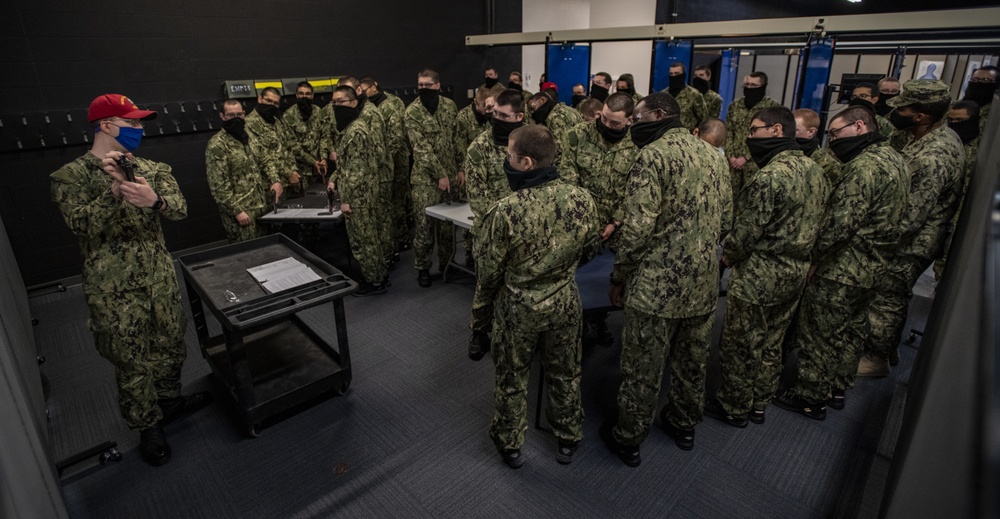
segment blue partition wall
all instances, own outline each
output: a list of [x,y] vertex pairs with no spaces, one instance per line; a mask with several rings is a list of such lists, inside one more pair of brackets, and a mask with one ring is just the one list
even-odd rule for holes
[[654,41],[652,80],[652,87],[649,93],[662,91],[669,87],[669,68],[672,63],[679,62],[684,64],[687,76],[686,80],[689,84],[693,74],[691,68],[693,46],[690,41]]
[[572,104],[572,87],[576,84],[590,85],[590,65],[591,49],[589,44],[549,44],[546,48],[546,76],[548,81],[557,84],[560,102],[568,105]]
[[794,106],[811,109],[819,113],[823,112],[826,91],[829,79],[834,47],[834,40],[830,38],[811,40],[805,54],[805,66],[804,75],[798,89],[798,99]]

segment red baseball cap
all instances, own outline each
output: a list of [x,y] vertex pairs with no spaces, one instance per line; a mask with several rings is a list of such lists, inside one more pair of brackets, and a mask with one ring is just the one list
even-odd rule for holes
[[556,84],[553,82],[546,82],[541,85],[541,90],[545,90],[549,88],[555,89],[558,93],[558,88]]
[[152,119],[157,116],[157,112],[148,110],[140,110],[136,104],[128,98],[120,94],[104,94],[94,99],[90,105],[88,112],[88,122],[92,122],[103,119],[113,117],[119,117],[125,119]]

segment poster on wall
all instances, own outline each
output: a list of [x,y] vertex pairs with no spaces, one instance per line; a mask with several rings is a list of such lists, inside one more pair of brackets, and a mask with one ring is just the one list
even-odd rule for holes
[[961,85],[961,89],[959,99],[963,99],[965,95],[965,91],[972,75],[977,69],[981,67],[981,61],[975,61],[969,60],[965,73],[963,77]]
[[915,78],[924,80],[928,79],[933,80],[940,80],[942,72],[944,68],[944,61],[939,61],[921,60],[919,63],[917,77]]

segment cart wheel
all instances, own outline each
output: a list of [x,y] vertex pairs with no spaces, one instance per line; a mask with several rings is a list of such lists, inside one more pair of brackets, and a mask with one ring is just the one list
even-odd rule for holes
[[348,390],[350,386],[350,381],[345,381],[335,388],[335,393],[338,395],[344,395]]
[[118,462],[123,458],[123,454],[115,447],[111,448],[101,453],[99,459],[101,464],[104,465],[112,461]]
[[252,438],[256,438],[260,435],[262,427],[260,422],[248,425],[248,435]]

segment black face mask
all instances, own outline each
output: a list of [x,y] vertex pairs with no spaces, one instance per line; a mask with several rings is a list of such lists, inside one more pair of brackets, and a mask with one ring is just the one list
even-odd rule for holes
[[599,116],[595,121],[597,130],[604,140],[611,144],[615,144],[622,140],[629,132],[629,127],[625,126],[620,129],[612,129],[603,124]]
[[819,143],[818,138],[814,138],[810,139],[806,138],[796,138],[795,140],[799,147],[803,152],[807,156],[811,156],[818,149]]
[[849,101],[848,106],[859,106],[865,108],[874,113],[875,113],[875,104],[871,101],[859,98],[854,98]]
[[913,117],[906,117],[899,114],[898,110],[893,109],[888,115],[888,118],[891,124],[897,129],[903,131],[911,128],[917,125]]
[[982,107],[991,104],[994,93],[997,91],[999,83],[994,83],[970,82],[966,88],[964,99],[974,101]]
[[762,86],[761,87],[751,88],[745,87],[743,88],[744,100],[744,104],[746,108],[750,109],[757,105],[764,98],[766,91],[766,87]]
[[359,108],[340,105],[334,105],[333,109],[335,117],[337,130],[343,132],[352,122],[358,118],[360,112]]
[[707,93],[710,89],[711,84],[708,80],[695,76],[692,80],[692,86],[696,88],[701,94]]
[[532,111],[531,116],[534,121],[539,124],[543,124],[554,107],[555,102],[549,100],[539,107]]
[[278,108],[276,105],[258,104],[256,109],[258,113],[267,123],[271,124],[275,124],[278,114]]
[[793,138],[785,137],[768,137],[766,138],[747,138],[745,141],[750,152],[752,160],[761,168],[765,167],[778,153],[788,150],[798,149],[798,145]]
[[587,95],[577,94],[573,94],[572,96],[571,107],[576,108],[583,100],[587,99]]
[[621,93],[624,93],[630,96],[634,95],[634,89],[630,87],[625,87],[627,88],[618,88],[617,91]]
[[640,149],[662,137],[667,131],[673,128],[683,128],[678,117],[670,117],[656,121],[633,123],[630,129],[630,136],[634,144]]
[[245,130],[245,120],[241,118],[235,117],[228,120],[224,120],[221,127],[230,135],[240,141],[245,145],[249,142],[249,137]]
[[479,111],[474,105],[472,108],[472,112],[477,123],[480,126],[486,123],[490,120],[491,116],[488,114],[484,114]]
[[892,98],[896,97],[900,94],[891,94],[879,93],[879,100],[875,104],[875,110],[876,114],[884,117],[892,111],[892,107],[887,105],[887,101]]
[[506,146],[509,142],[509,136],[512,131],[524,125],[524,121],[502,121],[494,117],[491,122],[491,126],[494,140],[494,143],[499,146]]
[[676,97],[686,86],[686,74],[681,74],[679,75],[673,75],[669,76],[669,86],[668,90],[671,95]]
[[948,126],[957,133],[964,145],[976,139],[979,135],[979,115],[962,121],[953,123],[949,122]]
[[508,83],[508,88],[516,90],[521,91],[523,90],[522,85],[512,81]]
[[600,86],[596,84],[592,84],[590,91],[590,97],[594,98],[603,103],[607,98],[609,94],[609,89],[605,87]]
[[313,108],[312,99],[306,98],[299,98],[296,103],[299,110],[304,120],[309,120],[312,114]]
[[368,98],[376,107],[380,106],[382,102],[383,102],[387,99],[387,95],[384,92],[380,91],[376,94]]
[[517,191],[521,189],[533,187],[559,178],[557,171],[555,167],[544,167],[522,172],[513,168],[510,164],[508,159],[505,159],[503,166],[504,171],[507,177],[508,183],[512,191]]
[[492,88],[498,83],[499,79],[497,78],[493,78],[485,77],[484,80],[484,85],[487,89],[491,89]]
[[434,89],[426,88],[419,88],[417,92],[422,105],[433,115],[435,114],[439,103],[439,91]]
[[871,145],[886,140],[879,134],[874,132],[870,132],[865,134],[851,137],[845,137],[830,141],[830,149],[834,154],[842,163],[846,164],[855,158]]

